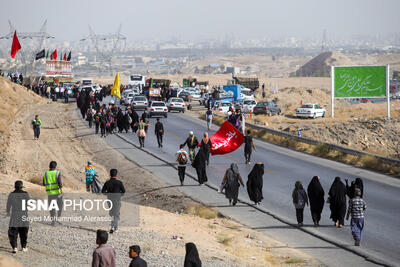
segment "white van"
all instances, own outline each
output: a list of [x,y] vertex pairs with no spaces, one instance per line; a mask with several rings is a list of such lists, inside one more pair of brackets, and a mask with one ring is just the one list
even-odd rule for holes
[[128,86],[129,85],[130,85],[140,90],[140,93],[142,93],[142,90],[143,88],[146,84],[146,76],[144,76],[140,74],[133,74],[129,76]]
[[87,78],[82,78],[80,81],[80,86],[91,86],[93,83],[93,79]]

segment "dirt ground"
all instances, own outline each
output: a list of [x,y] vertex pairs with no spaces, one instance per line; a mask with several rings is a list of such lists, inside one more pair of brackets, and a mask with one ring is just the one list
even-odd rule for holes
[[[17,112],[9,112],[15,117],[8,120],[1,139],[2,143],[0,171],[0,192],[6,193],[12,191],[15,180],[20,179],[24,181],[25,189],[29,192],[44,192],[41,185],[42,176],[51,160],[56,160],[64,180],[64,192],[84,192],[84,168],[88,159],[92,160],[102,182],[108,178],[109,168],[118,168],[119,176],[126,186],[127,190],[137,195],[136,203],[140,205],[140,225],[135,228],[122,228],[123,235],[115,237],[112,244],[123,255],[119,259],[123,265],[128,260],[125,256],[126,247],[130,244],[125,237],[137,232],[147,237],[151,233],[154,237],[147,240],[142,249],[147,250],[147,257],[157,257],[161,249],[170,255],[184,256],[184,241],[195,241],[204,262],[219,262],[224,266],[294,266],[319,266],[318,262],[312,258],[279,242],[227,219],[215,217],[208,219],[200,218],[198,214],[176,213],[176,211],[187,210],[194,205],[199,205],[173,188],[162,188],[166,186],[150,173],[136,165],[108,146],[104,140],[92,133],[77,115],[75,103],[66,104],[58,103],[35,96],[21,87],[2,80],[0,86],[2,99],[16,92],[30,96],[16,104]],[[51,227],[33,223],[28,246],[32,248],[28,253],[19,253],[12,257],[25,265],[34,265],[47,266],[47,251],[61,249],[59,242],[48,240],[44,242],[40,234],[51,231]],[[88,252],[94,248],[92,233],[82,229],[62,227],[63,238],[70,235],[79,240],[79,245],[68,252],[73,255],[64,256],[63,252],[54,254],[55,259],[69,257],[73,266],[77,266],[89,261],[91,255],[73,254],[80,253],[80,245]],[[34,140],[30,122],[35,114],[39,114],[43,124],[39,141]],[[7,257],[11,256],[5,228],[0,233],[0,255]],[[178,243],[171,242],[173,234],[183,239]],[[1,216],[0,224],[7,225],[7,217]]]

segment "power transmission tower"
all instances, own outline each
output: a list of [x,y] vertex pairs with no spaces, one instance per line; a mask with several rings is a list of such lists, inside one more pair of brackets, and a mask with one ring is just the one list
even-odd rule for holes
[[126,43],[126,37],[121,34],[121,29],[122,25],[120,24],[116,33],[108,34],[95,34],[89,24],[89,35],[85,37],[80,40],[81,42],[85,42],[89,41],[95,47],[96,53],[96,58],[100,60],[100,66],[108,65],[108,69],[112,75],[112,60],[114,56],[115,52],[119,51],[121,52],[125,49]]
[[[50,35],[46,32],[47,28],[47,18],[38,32],[22,32],[18,31],[17,34],[19,40],[21,44],[21,53],[19,53],[22,62],[25,68],[25,73],[27,73],[27,67],[30,66],[33,72],[33,64],[35,61],[35,57],[36,53],[43,49],[44,44],[46,39],[54,39],[55,37]],[[9,19],[8,20],[10,31],[7,35],[0,37],[0,39],[13,39],[15,28]]]
[[322,41],[321,48],[321,52],[326,52],[327,50],[327,31],[325,28],[323,31]]

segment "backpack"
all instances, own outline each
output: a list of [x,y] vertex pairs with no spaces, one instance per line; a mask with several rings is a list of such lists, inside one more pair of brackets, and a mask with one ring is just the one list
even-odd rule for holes
[[102,184],[97,178],[93,177],[93,182],[92,193],[100,194],[102,190],[103,186]]
[[178,161],[180,165],[184,165],[187,164],[188,160],[188,158],[186,154],[187,153],[181,152],[180,152],[178,156]]

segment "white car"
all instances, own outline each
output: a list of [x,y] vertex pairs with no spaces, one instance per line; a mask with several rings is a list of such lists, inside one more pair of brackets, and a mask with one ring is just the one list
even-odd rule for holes
[[146,97],[144,96],[134,96],[131,102],[131,105],[132,109],[138,110],[141,109],[146,109],[148,104],[148,101]]
[[194,92],[191,92],[189,97],[190,97],[191,100],[197,101],[201,101],[201,96],[200,92],[192,91]]
[[326,110],[322,108],[317,104],[303,104],[300,108],[296,109],[296,116],[302,118],[309,118],[324,117],[326,112]]
[[241,99],[250,100],[254,99],[254,96],[252,95],[248,95],[241,93],[240,95]]
[[125,100],[127,96],[133,92],[131,89],[128,89],[121,93],[121,98],[120,102],[121,104],[125,104],[126,106],[126,104]]
[[163,116],[167,119],[168,109],[165,103],[161,101],[152,101],[150,106],[148,108],[149,112],[149,116],[150,118],[153,116]]
[[216,111],[221,112],[225,114],[227,114],[229,110],[229,108],[231,108],[233,112],[234,110],[234,105],[232,103],[223,101],[224,102],[220,102],[216,108]]
[[133,97],[134,99],[135,94],[132,92],[130,93],[128,93],[123,99],[123,103],[126,105],[130,105],[132,101]]
[[257,101],[255,100],[251,100],[245,99],[247,100],[244,100],[242,105],[242,109],[244,113],[248,113],[253,112],[254,107],[257,105]]
[[168,111],[170,112],[174,110],[177,110],[179,112],[183,112],[184,114],[185,108],[185,104],[183,99],[181,98],[175,97],[171,97],[166,104],[167,108],[168,106]]

